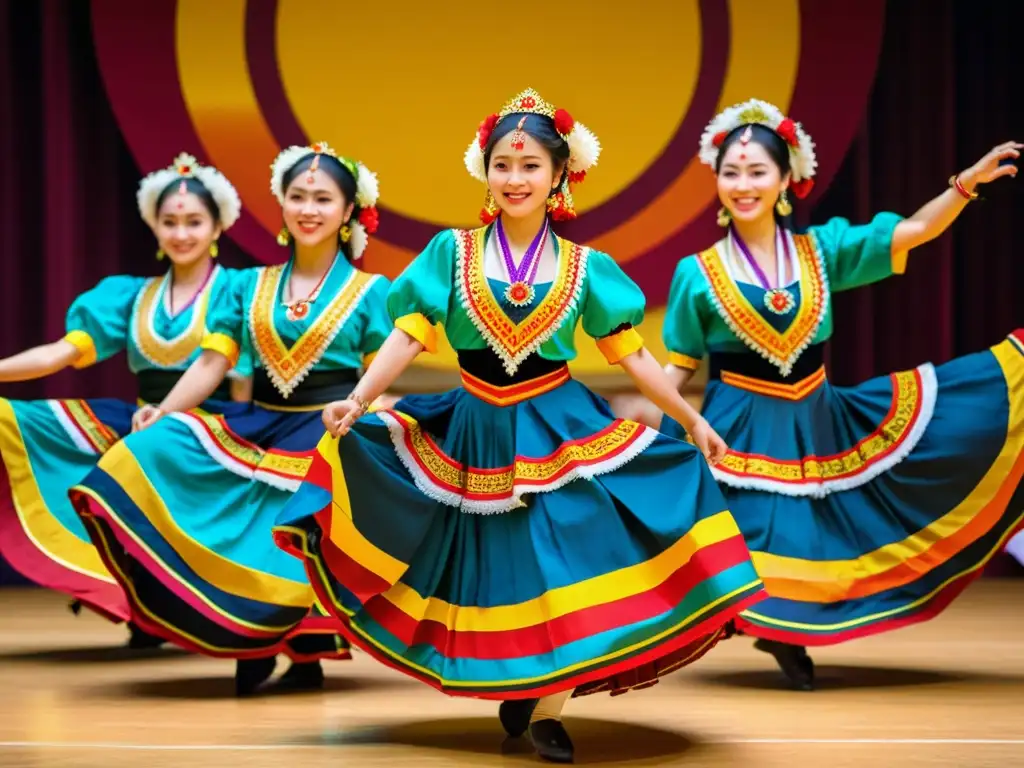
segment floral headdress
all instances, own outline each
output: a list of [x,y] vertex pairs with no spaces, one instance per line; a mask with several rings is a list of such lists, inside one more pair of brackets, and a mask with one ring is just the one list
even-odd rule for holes
[[812,191],[817,164],[813,141],[800,124],[785,116],[779,108],[762,100],[753,99],[729,107],[716,116],[707,126],[700,140],[699,160],[715,169],[720,148],[728,134],[737,128],[745,125],[758,124],[770,129],[782,138],[789,150],[792,180],[790,188],[797,198],[803,199]]
[[141,218],[154,230],[157,224],[157,201],[164,190],[175,182],[180,182],[179,194],[187,193],[186,180],[194,177],[208,190],[219,210],[219,223],[222,229],[226,231],[238,220],[241,210],[241,200],[236,190],[223,174],[213,167],[200,165],[194,156],[186,153],[180,153],[169,167],[148,174],[140,182],[137,194],[137,202]]
[[[361,163],[339,155],[326,142],[316,142],[307,147],[291,146],[283,150],[271,165],[271,191],[280,204],[284,206],[284,193],[283,182],[285,174],[307,156],[315,155],[309,173],[317,171],[320,155],[328,155],[341,163],[352,175],[356,181],[355,210],[354,220],[343,226],[340,232],[342,240],[350,243],[354,260],[360,259],[368,243],[368,237],[378,230],[379,216],[376,207],[379,195],[379,187],[376,175]],[[277,240],[283,245],[287,244],[287,231],[283,229]]]
[[[555,129],[568,144],[570,152],[566,174],[559,191],[549,198],[548,208],[555,220],[568,220],[576,217],[570,185],[581,183],[589,169],[597,163],[602,148],[597,138],[586,126],[578,122],[565,109],[558,109],[545,100],[533,89],[529,88],[508,101],[499,112],[489,115],[480,125],[474,138],[465,153],[465,164],[472,177],[487,184],[487,171],[484,159],[484,150],[496,126],[510,115],[518,114],[522,115],[535,114],[550,118],[554,123]],[[498,209],[489,191],[487,201],[480,215],[482,222],[489,223],[497,217]],[[512,136],[513,147],[521,148],[525,139],[521,119]]]

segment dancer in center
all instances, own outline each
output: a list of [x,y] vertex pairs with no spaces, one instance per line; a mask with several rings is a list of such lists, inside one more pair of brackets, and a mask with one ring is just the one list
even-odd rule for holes
[[[450,695],[504,700],[498,715],[511,736],[529,733],[542,758],[562,762],[573,760],[573,746],[559,719],[569,695],[639,688],[698,658],[725,635],[728,622],[763,595],[745,544],[708,468],[727,447],[672,386],[634,328],[643,318],[644,296],[610,256],[556,237],[548,223],[574,216],[570,184],[581,182],[601,150],[591,131],[528,89],[483,122],[465,157],[470,174],[489,186],[483,229],[442,231],[395,282],[386,301],[396,328],[350,396],[325,408],[326,434],[304,482],[279,518],[277,537],[282,546],[303,558],[321,603],[340,621],[348,638],[375,658]],[[608,404],[570,376],[567,362],[575,357],[574,332],[579,321],[611,364],[621,365],[641,390],[685,425],[697,447],[662,436],[649,427],[612,417]],[[422,350],[435,351],[435,324],[441,324],[458,357],[463,386],[443,394],[407,396],[390,409],[366,415],[368,406]]]

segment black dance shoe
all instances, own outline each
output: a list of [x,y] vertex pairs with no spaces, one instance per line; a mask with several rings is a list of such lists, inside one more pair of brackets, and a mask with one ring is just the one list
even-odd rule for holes
[[295,691],[318,690],[323,688],[325,677],[319,661],[299,663],[295,661],[274,685],[275,690],[288,691]]
[[129,635],[129,639],[127,643],[127,647],[134,650],[152,649],[160,647],[166,642],[163,638],[147,633],[133,623],[128,622]]
[[760,638],[754,642],[755,649],[772,655],[794,690],[814,691],[814,666],[813,661],[804,647]]
[[508,736],[515,738],[522,736],[528,730],[530,718],[538,702],[537,698],[505,701],[501,702],[499,709],[499,719]]
[[539,756],[544,760],[557,763],[574,763],[574,746],[561,721],[550,719],[543,719],[530,724],[529,728],[531,740]]
[[276,665],[276,656],[263,657],[265,658],[247,659],[240,659],[236,661],[235,689],[237,697],[246,697],[254,694],[263,683],[270,678]]

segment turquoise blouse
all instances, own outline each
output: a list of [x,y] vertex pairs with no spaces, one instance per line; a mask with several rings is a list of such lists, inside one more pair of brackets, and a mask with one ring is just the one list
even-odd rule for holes
[[[80,355],[74,367],[83,368],[126,350],[129,368],[134,373],[152,369],[183,371],[201,354],[200,345],[207,332],[208,322],[215,309],[231,299],[234,284],[243,273],[217,265],[202,291],[184,311],[172,314],[169,307],[170,273],[153,278],[118,275],[105,278],[74,301],[66,315],[66,339],[79,349]],[[233,375],[246,377],[252,374],[251,359],[243,354],[235,365]]]
[[447,230],[439,233],[395,281],[387,297],[387,309],[395,324],[423,343],[430,352],[437,348],[433,325],[441,325],[453,350],[473,350],[491,347],[505,361],[506,369],[514,368],[533,351],[548,360],[568,361],[576,357],[574,330],[581,321],[585,332],[595,339],[611,364],[643,345],[634,328],[644,320],[645,295],[609,255],[557,238],[554,242],[557,259],[556,276],[552,282],[537,285],[533,301],[525,308],[515,308],[502,297],[507,283],[484,275],[484,249],[491,227],[470,230]]
[[662,335],[673,364],[692,369],[697,368],[702,357],[709,352],[735,352],[753,349],[784,369],[790,367],[805,347],[829,340],[833,331],[831,294],[876,282],[904,270],[907,255],[891,253],[892,235],[902,217],[892,213],[879,213],[868,225],[854,226],[843,218],[833,218],[824,225],[810,227],[806,234],[794,236],[800,270],[799,278],[785,287],[793,299],[793,306],[784,314],[771,310],[765,288],[736,279],[724,268],[723,242],[699,255],[680,260],[671,285]]

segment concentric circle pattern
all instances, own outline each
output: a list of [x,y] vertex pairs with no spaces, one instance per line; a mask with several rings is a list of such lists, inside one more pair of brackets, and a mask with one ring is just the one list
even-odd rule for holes
[[[605,146],[600,164],[576,193],[580,217],[563,230],[567,236],[610,253],[643,288],[648,298],[648,316],[641,331],[655,354],[662,354],[659,325],[675,262],[716,240],[714,179],[695,157],[702,128],[719,109],[754,96],[773,102],[805,126],[817,144],[820,165],[816,192],[827,187],[860,123],[874,75],[882,31],[884,0],[840,4],[793,0],[669,0],[632,3],[549,4],[541,15],[526,5],[467,2],[362,5],[321,0],[164,0],[158,3],[98,0],[92,6],[96,49],[108,96],[131,151],[144,171],[166,165],[178,151],[188,151],[221,169],[239,189],[245,210],[229,235],[257,260],[274,264],[286,255],[273,240],[282,220],[269,186],[269,165],[282,146],[322,139],[377,171],[382,188],[381,225],[367,252],[364,268],[394,277],[440,227],[473,226],[485,192],[463,169],[462,154],[480,120],[528,85],[591,127]],[[581,340],[577,371],[598,371],[607,367],[592,343]],[[424,363],[444,367],[455,364],[449,352]]]

